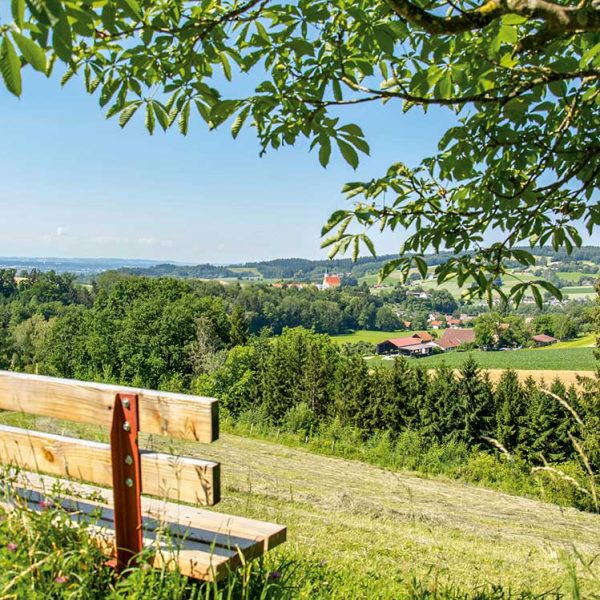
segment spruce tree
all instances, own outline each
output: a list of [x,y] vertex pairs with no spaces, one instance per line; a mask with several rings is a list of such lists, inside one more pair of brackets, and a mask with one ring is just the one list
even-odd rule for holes
[[[523,430],[522,452],[531,460],[535,462],[541,462],[545,460],[552,462],[558,462],[566,460],[573,449],[568,436],[570,420],[566,410],[557,399],[548,394],[530,378],[525,383],[527,403],[527,412]],[[565,400],[566,391],[562,385],[554,385],[552,392]]]
[[494,417],[494,403],[493,390],[487,374],[483,375],[475,360],[471,356],[463,363],[460,373],[458,392],[457,405],[460,409],[460,420],[462,420],[462,428],[456,431],[456,438],[472,446],[482,445],[482,435],[491,435]]
[[435,375],[431,378],[421,410],[421,432],[427,438],[441,442],[457,430],[461,428],[460,413],[457,409],[457,384],[453,369],[444,364],[436,370]]
[[338,362],[335,383],[335,401],[333,415],[338,417],[342,425],[354,426],[363,429],[365,425],[365,415],[368,410],[370,402],[369,370],[363,358],[359,355],[341,356]]
[[496,437],[501,444],[511,452],[522,451],[521,445],[526,435],[524,428],[527,411],[525,393],[519,381],[516,371],[510,369],[503,372],[497,385],[495,393],[496,415]]

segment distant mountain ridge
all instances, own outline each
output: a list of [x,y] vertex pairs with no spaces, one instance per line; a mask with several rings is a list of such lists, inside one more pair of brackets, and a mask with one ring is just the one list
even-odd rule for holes
[[[44,271],[53,270],[60,273],[69,272],[83,276],[91,276],[107,270],[115,270],[128,274],[153,277],[164,277],[210,279],[241,279],[245,280],[268,279],[275,279],[303,281],[319,281],[326,271],[341,274],[348,274],[357,278],[377,271],[388,261],[398,256],[393,253],[376,257],[361,257],[355,262],[348,258],[331,260],[325,259],[283,258],[226,265],[218,265],[206,263],[196,265],[154,260],[108,258],[0,257],[0,268],[14,268],[18,271],[36,269]],[[570,256],[563,250],[556,252],[550,247],[537,248],[532,252],[535,256],[564,261],[588,261],[600,266],[600,246],[584,246],[574,249]],[[452,256],[448,251],[435,254],[426,255],[425,259],[428,265],[434,266],[443,262]]]
[[[357,278],[377,271],[387,262],[397,257],[394,253],[375,257],[361,257],[355,262],[348,258],[330,260],[326,259],[282,258],[265,261],[257,261],[220,266],[206,263],[193,266],[167,263],[147,267],[119,269],[124,272],[154,277],[166,277],[216,279],[236,278],[241,279],[276,279],[302,281],[319,281],[327,271],[340,274],[348,274]],[[557,252],[549,247],[537,248],[532,252],[535,256],[564,261],[588,261],[600,266],[600,247],[592,246],[577,248],[569,255],[563,250]],[[441,253],[425,255],[427,265],[434,266],[448,260],[453,254],[449,252],[439,252]]]

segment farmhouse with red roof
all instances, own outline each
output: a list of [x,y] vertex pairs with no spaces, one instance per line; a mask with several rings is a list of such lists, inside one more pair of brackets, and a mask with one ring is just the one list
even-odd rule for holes
[[474,329],[452,329],[450,328],[445,330],[441,337],[437,343],[443,350],[450,350],[458,347],[464,344],[475,343],[475,333]]
[[535,342],[536,346],[545,346],[553,344],[559,341],[557,338],[544,334],[533,335],[532,340]]
[[438,347],[430,334],[426,332],[422,332],[406,337],[390,339],[377,344],[376,351],[378,355],[388,355],[393,354],[413,356],[419,356],[428,355],[432,353],[434,349]]

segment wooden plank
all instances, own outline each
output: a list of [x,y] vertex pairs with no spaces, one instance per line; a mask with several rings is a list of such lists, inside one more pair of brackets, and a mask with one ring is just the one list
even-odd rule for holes
[[[264,553],[286,541],[286,528],[282,525],[231,515],[224,514],[213,511],[142,496],[142,514],[146,517],[168,523],[177,523],[184,528],[194,528],[208,532],[208,536],[201,539],[211,543],[222,544],[220,536],[225,536],[227,540],[235,540],[235,544],[243,548],[249,547],[242,540],[260,542]],[[19,485],[47,493],[58,488],[72,498],[89,498],[102,499],[102,504],[108,507],[112,506],[113,498],[111,490],[89,485],[65,481],[35,473],[19,472],[18,477]]]
[[[157,551],[152,560],[153,566],[178,569],[184,575],[209,581],[221,579],[245,561],[255,558],[286,540],[286,528],[279,525],[223,514],[146,497],[142,497],[142,511],[146,516],[143,524],[145,545],[155,547]],[[103,488],[63,480],[48,476],[20,471],[10,484],[11,488],[25,499],[31,508],[39,510],[41,501],[50,498],[56,500],[57,490],[60,490],[60,498],[73,499],[79,514],[73,513],[73,519],[80,519],[94,511],[98,514],[97,505],[103,507],[98,524],[93,529],[94,538],[107,555],[114,553],[114,535],[111,522],[112,491]],[[172,538],[168,541],[156,535],[156,524],[155,520],[157,514],[163,519],[170,518]],[[14,507],[14,504],[4,503],[4,507]],[[19,490],[17,486],[27,486],[26,490]],[[91,497],[95,500],[80,500]]]
[[[0,462],[63,477],[68,477],[103,485],[112,485],[111,451],[108,444],[0,425]],[[187,502],[212,505],[220,500],[220,488],[219,463],[146,451],[141,454],[142,486],[143,492],[161,497]]]
[[[222,532],[200,527],[186,526],[177,522],[160,521],[146,515],[142,520],[142,529],[145,536],[160,532],[167,535],[169,540],[178,545],[184,541],[198,542],[211,547],[217,547],[229,550],[241,551],[246,559],[253,559],[263,554],[264,546],[262,539],[253,539],[230,535]],[[63,482],[60,495],[50,492],[45,492],[13,486],[11,490],[11,496],[17,496],[31,508],[39,510],[43,502],[49,502],[53,505],[58,506],[70,514],[73,519],[92,519],[104,526],[113,528],[114,518],[114,510],[104,503],[98,503],[104,492],[102,488],[96,488],[100,492],[95,492],[92,500],[88,500],[72,495],[74,490],[68,488],[69,482]]]
[[[143,539],[144,547],[155,550],[150,559],[150,564],[156,568],[165,568],[169,570],[177,570],[185,576],[208,581],[221,580],[242,564],[242,557],[238,549],[221,547],[192,540],[168,540],[154,532],[145,532]],[[116,555],[115,534],[111,522],[102,520],[88,526],[93,541],[108,558]],[[13,503],[0,499],[0,508],[9,511],[15,508]],[[39,503],[29,502],[28,507],[34,510],[41,510]],[[74,523],[83,519],[82,514],[73,514],[72,518]]]
[[210,443],[218,438],[218,404],[216,399],[203,397],[73,380],[10,372],[0,370],[0,409],[58,418],[110,427],[115,396],[118,392],[137,394],[139,399],[140,430],[144,432]]

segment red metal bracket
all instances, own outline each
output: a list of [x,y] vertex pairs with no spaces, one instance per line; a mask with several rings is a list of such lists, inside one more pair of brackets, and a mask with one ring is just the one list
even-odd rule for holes
[[114,508],[114,522],[117,549],[116,560],[111,563],[119,571],[127,567],[143,550],[141,502],[141,466],[138,442],[139,422],[138,399],[137,394],[117,393],[115,400],[111,433],[110,437],[112,461]]

